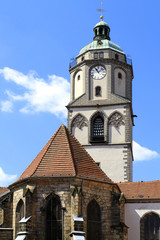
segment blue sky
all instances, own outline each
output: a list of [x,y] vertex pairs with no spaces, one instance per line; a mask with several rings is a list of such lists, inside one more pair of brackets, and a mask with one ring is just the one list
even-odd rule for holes
[[[96,0],[83,0],[79,1],[71,0],[67,1],[39,0],[0,0],[0,118],[1,122],[0,129],[0,185],[7,185],[16,179],[24,170],[34,158],[48,140],[62,123],[67,124],[66,119],[66,111],[64,106],[67,105],[69,97],[69,82],[70,78],[68,70],[70,59],[76,56],[82,47],[91,42],[93,38],[93,27],[99,20],[99,13],[95,10],[100,7],[100,1]],[[160,179],[159,171],[160,163],[160,144],[159,137],[160,131],[159,120],[160,116],[159,109],[159,98],[160,78],[159,74],[160,38],[159,28],[160,16],[159,14],[160,4],[158,0],[148,1],[141,0],[141,1],[116,0],[108,1],[104,0],[104,19],[109,25],[111,29],[111,41],[117,44],[128,54],[132,57],[134,74],[133,87],[133,112],[139,117],[135,119],[135,126],[133,130],[134,148],[135,161],[134,162],[134,179],[135,181]]]

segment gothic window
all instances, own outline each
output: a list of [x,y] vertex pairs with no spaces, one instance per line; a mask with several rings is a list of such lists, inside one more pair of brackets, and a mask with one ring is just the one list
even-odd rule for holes
[[87,240],[100,240],[101,238],[101,213],[99,204],[95,201],[97,200],[93,200],[88,204],[87,209]]
[[160,240],[160,217],[156,214],[152,212],[153,213],[149,213],[142,218],[140,222],[140,240]]
[[101,96],[101,87],[99,86],[98,85],[95,89],[95,96]]
[[95,31],[95,35],[97,36],[97,28]]
[[97,115],[93,117],[91,123],[91,143],[92,141],[95,142],[104,142],[104,120],[102,116],[101,115]]
[[54,196],[48,201],[46,211],[46,240],[61,240],[62,238],[62,210],[60,200],[58,196]]
[[78,75],[78,80],[80,80],[80,75]]
[[18,202],[16,209],[16,232],[17,234],[20,230],[20,225],[19,221],[24,217],[24,203],[22,199]]

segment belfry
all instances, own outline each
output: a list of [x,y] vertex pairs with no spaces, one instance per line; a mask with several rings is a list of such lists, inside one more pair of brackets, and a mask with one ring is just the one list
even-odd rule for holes
[[133,159],[132,150],[132,128],[133,124],[132,103],[132,87],[133,71],[131,62],[129,62],[123,50],[117,45],[110,41],[110,28],[108,24],[103,21],[103,17],[101,15],[101,21],[94,26],[94,36],[93,41],[81,49],[76,59],[76,62],[70,66],[71,85],[71,95],[70,102],[67,107],[68,109],[68,126],[72,133],[79,141],[102,169],[110,178],[117,182],[125,182],[132,181],[132,163]]

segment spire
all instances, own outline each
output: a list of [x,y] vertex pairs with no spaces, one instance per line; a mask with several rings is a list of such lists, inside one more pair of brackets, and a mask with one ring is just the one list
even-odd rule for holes
[[103,2],[101,2],[101,9],[97,9],[97,11],[101,12],[101,13],[100,19],[103,21],[103,14],[102,13],[106,11],[103,9],[102,8]]
[[110,31],[110,29],[108,24],[103,21],[103,17],[104,18],[102,13],[106,11],[103,9],[102,8],[103,2],[101,2],[101,9],[97,9],[97,11],[101,12],[101,16],[100,17],[101,21],[95,25],[94,29],[93,30],[95,34],[94,39],[95,40],[101,40],[105,39],[110,40],[110,35],[109,37]]

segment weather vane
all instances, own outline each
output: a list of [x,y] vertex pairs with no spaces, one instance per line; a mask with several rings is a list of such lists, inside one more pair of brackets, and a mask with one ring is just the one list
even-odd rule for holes
[[97,11],[101,12],[101,16],[100,17],[102,21],[103,19],[103,12],[104,12],[106,11],[102,8],[103,2],[101,2],[101,9],[97,9]]

